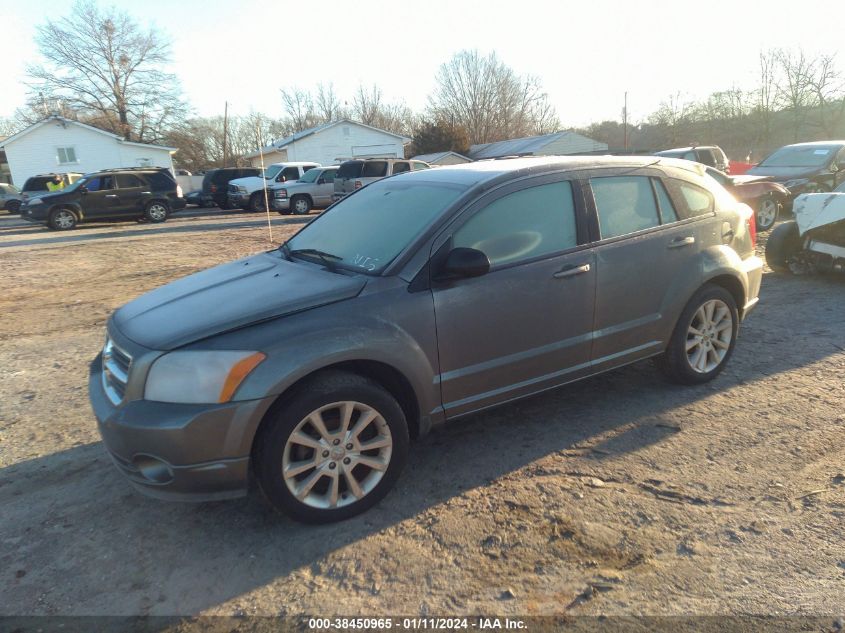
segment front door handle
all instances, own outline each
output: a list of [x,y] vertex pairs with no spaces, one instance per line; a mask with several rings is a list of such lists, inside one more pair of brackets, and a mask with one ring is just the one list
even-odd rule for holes
[[589,272],[591,268],[590,263],[579,265],[574,265],[568,266],[561,270],[553,274],[553,277],[557,279],[566,278]]
[[109,198],[116,198],[119,196],[115,194],[108,194],[104,197]]
[[687,237],[677,238],[673,240],[668,244],[668,248],[678,248],[694,244],[696,239],[692,236],[685,236]]

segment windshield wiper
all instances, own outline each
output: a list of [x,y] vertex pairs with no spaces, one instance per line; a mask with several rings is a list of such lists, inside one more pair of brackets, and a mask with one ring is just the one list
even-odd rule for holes
[[342,257],[316,249],[311,248],[290,250],[289,246],[286,252],[290,255],[314,255],[320,258],[327,268],[334,273],[337,269],[335,261],[343,261]]
[[282,253],[283,257],[289,261],[293,261],[291,254],[291,249],[286,241],[280,245],[279,249]]

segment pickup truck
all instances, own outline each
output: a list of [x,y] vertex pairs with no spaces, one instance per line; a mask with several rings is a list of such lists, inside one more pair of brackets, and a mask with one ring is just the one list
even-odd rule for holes
[[[309,169],[322,166],[318,163],[314,162],[286,162],[272,164],[266,167],[263,176],[256,176],[234,179],[229,182],[228,195],[228,201],[230,206],[251,211],[265,211],[265,205],[264,188],[277,183],[282,183],[299,180]],[[272,194],[268,191],[268,197]]]
[[284,215],[292,213],[302,215],[309,213],[312,208],[325,208],[331,204],[334,190],[334,180],[338,170],[338,166],[312,168],[297,181],[274,186],[269,193],[269,200],[271,208]]

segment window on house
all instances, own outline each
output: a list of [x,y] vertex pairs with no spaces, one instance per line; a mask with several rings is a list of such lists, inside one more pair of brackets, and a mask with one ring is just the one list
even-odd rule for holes
[[58,147],[57,150],[57,156],[59,164],[69,164],[76,163],[77,161],[74,147]]

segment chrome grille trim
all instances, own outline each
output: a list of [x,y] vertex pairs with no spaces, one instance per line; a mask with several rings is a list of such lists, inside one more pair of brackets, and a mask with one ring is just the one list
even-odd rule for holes
[[128,382],[129,372],[132,360],[131,356],[115,345],[111,338],[107,338],[102,354],[102,380],[104,391],[112,404],[117,405],[121,403],[125,395],[126,386]]

